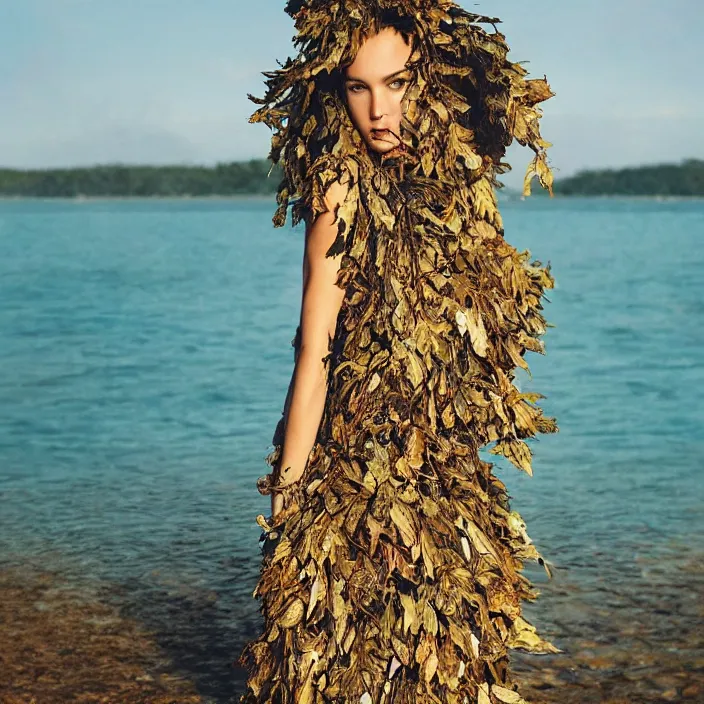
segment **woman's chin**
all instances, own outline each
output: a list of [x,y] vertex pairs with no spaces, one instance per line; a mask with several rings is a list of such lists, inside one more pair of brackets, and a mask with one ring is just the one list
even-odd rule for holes
[[394,149],[398,146],[398,143],[394,143],[390,141],[375,140],[371,140],[367,142],[369,148],[373,151],[382,154],[386,153]]

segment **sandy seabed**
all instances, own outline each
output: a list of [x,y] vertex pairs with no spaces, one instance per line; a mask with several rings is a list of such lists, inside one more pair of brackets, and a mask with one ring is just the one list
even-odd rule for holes
[[[118,703],[123,704],[228,704],[236,702],[243,687],[244,673],[233,663],[241,643],[216,642],[195,656],[179,656],[178,647],[163,648],[164,634],[143,625],[109,597],[110,585],[77,586],[61,573],[32,566],[13,566],[0,569],[0,701],[4,704]],[[643,583],[620,589],[604,584],[602,602],[580,597],[580,589],[559,583],[542,585],[541,594],[550,601],[552,624],[548,634],[566,652],[541,656],[512,652],[513,674],[524,697],[532,704],[639,704],[669,702],[704,702],[704,561],[691,554],[666,566],[659,560],[642,560]],[[198,611],[189,628],[199,629]],[[205,598],[217,600],[218,594],[212,593]]]

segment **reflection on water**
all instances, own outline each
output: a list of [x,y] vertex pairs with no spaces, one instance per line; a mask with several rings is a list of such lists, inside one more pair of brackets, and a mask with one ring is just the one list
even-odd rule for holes
[[[257,513],[267,513],[268,501],[255,490],[286,391],[292,363],[291,340],[298,314],[302,233],[270,228],[271,203],[258,201],[48,202],[0,202],[0,417],[0,570],[4,608],[14,615],[15,640],[1,639],[8,674],[22,683],[12,691],[6,673],[0,674],[0,701],[61,701],[49,686],[85,634],[77,624],[91,622],[95,662],[113,662],[102,637],[116,637],[114,678],[102,667],[73,668],[76,692],[103,692],[109,701],[129,701],[135,691],[182,701],[234,702],[244,676],[233,664],[243,643],[259,630],[258,604],[251,598],[259,567]],[[694,552],[704,536],[704,455],[703,266],[704,203],[558,200],[505,204],[507,239],[551,265],[558,284],[546,304],[548,356],[528,355],[534,379],[519,375],[522,388],[547,394],[542,406],[559,420],[561,432],[533,443],[535,477],[529,478],[491,456],[535,542],[557,570],[553,582],[531,564],[525,569],[542,593],[537,602],[525,605],[528,617],[565,653],[552,656],[514,655],[515,667],[532,702],[702,701],[702,555]],[[62,593],[62,607],[44,608]]]

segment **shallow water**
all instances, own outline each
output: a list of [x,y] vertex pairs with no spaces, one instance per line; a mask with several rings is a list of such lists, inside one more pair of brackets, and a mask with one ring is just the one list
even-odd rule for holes
[[[78,581],[102,580],[131,614],[158,629],[171,622],[178,631],[175,642],[201,642],[188,667],[226,667],[258,626],[257,604],[251,597],[259,565],[257,513],[268,513],[268,499],[255,491],[293,366],[291,341],[299,313],[302,231],[271,228],[272,201],[261,200],[3,201],[0,211],[0,566],[29,565],[54,568]],[[548,292],[546,356],[527,354],[534,380],[521,373],[520,387],[543,392],[546,415],[556,415],[561,432],[532,441],[534,478],[491,456],[536,544],[555,567],[555,579],[548,583],[541,568],[526,566],[543,594],[526,608],[528,617],[560,647],[574,653],[578,637],[596,639],[616,626],[652,614],[660,594],[672,606],[689,583],[681,577],[704,543],[704,402],[701,389],[704,378],[704,202],[576,199],[531,199],[502,204],[508,241],[550,265],[558,287]],[[657,624],[646,637],[663,645],[676,637]],[[188,616],[173,622],[174,603],[187,604]],[[663,628],[675,617],[662,614]]]

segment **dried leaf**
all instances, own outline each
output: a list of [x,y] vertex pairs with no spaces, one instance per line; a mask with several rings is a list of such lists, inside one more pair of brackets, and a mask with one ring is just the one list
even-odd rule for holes
[[491,692],[500,702],[504,702],[506,704],[527,704],[525,700],[516,692],[492,683]]
[[301,622],[302,619],[305,612],[305,606],[302,600],[298,599],[293,599],[284,613],[277,622],[280,627],[285,628],[291,628]]
[[499,455],[504,455],[508,459],[517,467],[532,476],[531,455],[530,449],[524,441],[514,439],[502,441],[488,451],[492,454]]
[[401,502],[394,502],[390,510],[390,517],[399,530],[402,539],[405,545],[410,546],[414,545],[418,540],[418,533],[412,511],[406,505]]

